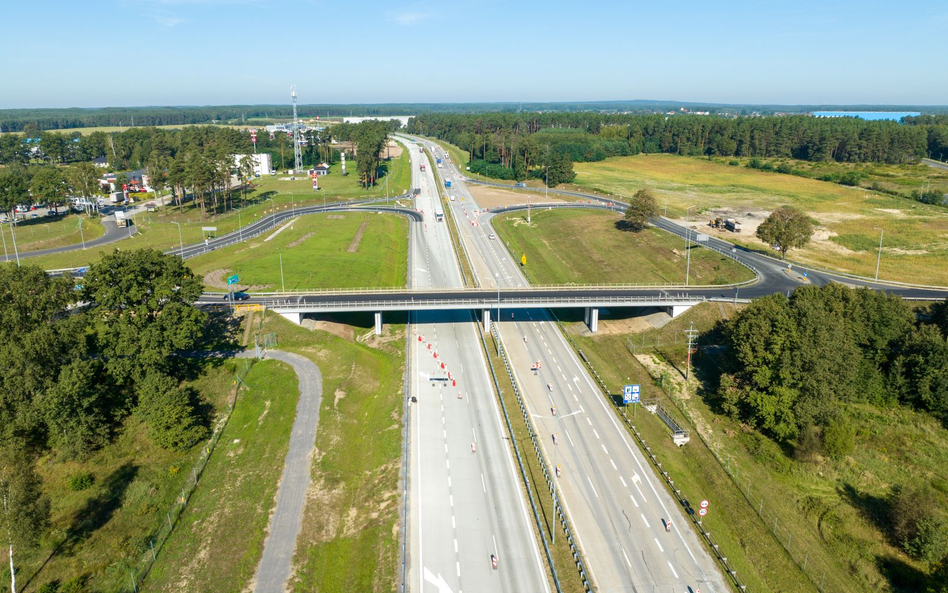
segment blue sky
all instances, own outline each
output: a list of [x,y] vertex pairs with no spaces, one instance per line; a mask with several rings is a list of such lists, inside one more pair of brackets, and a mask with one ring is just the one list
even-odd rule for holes
[[784,103],[948,104],[948,4],[945,0],[699,1],[566,2],[557,0],[328,1],[318,0],[36,0],[5,2],[0,50],[0,108],[26,107],[287,103],[289,85],[296,83],[301,103],[524,101],[568,101],[636,99],[739,103]]

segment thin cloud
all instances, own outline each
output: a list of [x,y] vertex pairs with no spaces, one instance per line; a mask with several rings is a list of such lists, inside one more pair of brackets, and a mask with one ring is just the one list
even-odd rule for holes
[[431,17],[429,14],[420,12],[410,11],[408,12],[404,12],[392,15],[391,19],[402,25],[407,26],[414,25]]

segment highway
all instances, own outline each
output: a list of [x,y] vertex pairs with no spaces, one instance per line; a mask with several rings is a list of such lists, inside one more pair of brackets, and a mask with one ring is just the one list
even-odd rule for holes
[[[547,592],[550,588],[516,474],[472,314],[468,311],[414,313],[410,352],[410,395],[418,401],[411,404],[409,435],[409,592],[458,593],[464,591]],[[415,207],[424,213],[424,224],[412,224],[411,284],[416,287],[463,287],[446,223],[433,220],[438,193],[431,170],[421,173],[418,165],[427,158],[410,145],[414,187],[421,189]],[[491,555],[498,561],[494,569]]]
[[[727,590],[722,574],[690,528],[687,519],[653,475],[645,459],[620,424],[571,348],[544,310],[504,312],[498,327],[538,433],[545,436],[542,445],[547,461],[555,459],[562,472],[558,482],[562,502],[573,525],[598,592],[678,592],[699,589],[704,592],[722,592]],[[450,205],[460,224],[463,240],[483,288],[523,286],[527,284],[513,260],[498,240],[489,239],[490,225],[469,223],[480,219],[472,212],[477,205],[457,171],[450,164],[445,174],[452,182],[451,192],[459,198]],[[530,371],[535,361],[542,363],[539,372]],[[429,144],[438,155],[444,152]]]

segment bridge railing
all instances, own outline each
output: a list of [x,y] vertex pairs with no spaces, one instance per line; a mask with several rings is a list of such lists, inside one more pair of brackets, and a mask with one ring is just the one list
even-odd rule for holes
[[614,296],[610,297],[588,296],[568,296],[505,298],[500,301],[488,299],[472,298],[444,299],[399,299],[387,300],[357,299],[308,302],[300,299],[262,299],[257,302],[271,309],[311,309],[315,310],[348,309],[354,308],[368,310],[375,308],[382,309],[397,307],[417,308],[422,307],[444,307],[480,309],[503,308],[513,308],[525,306],[542,307],[559,305],[582,306],[600,306],[610,304],[630,306],[631,303],[654,304],[658,306],[665,306],[677,304],[695,304],[712,300],[731,302],[732,299],[710,299],[704,296],[677,295],[664,297],[652,296]]

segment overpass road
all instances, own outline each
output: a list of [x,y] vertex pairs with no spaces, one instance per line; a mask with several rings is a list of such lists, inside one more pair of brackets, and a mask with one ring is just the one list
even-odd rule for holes
[[[547,592],[549,585],[518,483],[471,311],[422,311],[412,315],[417,333],[410,336],[410,394],[418,401],[411,406],[409,437],[410,474],[409,591],[443,593],[468,591]],[[414,187],[421,189],[415,207],[424,213],[424,223],[412,225],[410,281],[414,287],[462,287],[461,277],[446,224],[434,220],[435,202],[439,199],[432,172],[421,173],[418,165],[427,158],[410,144]],[[498,559],[498,569],[493,568],[491,555]]]
[[[692,590],[719,592],[727,590],[722,574],[690,528],[685,516],[654,477],[646,461],[620,424],[583,366],[544,310],[505,312],[496,326],[507,350],[538,433],[543,436],[542,446],[547,460],[555,459],[561,470],[558,486],[563,504],[573,524],[598,592],[678,592]],[[516,264],[499,241],[489,239],[490,226],[469,224],[476,203],[458,171],[450,166],[443,175],[452,180],[452,190],[460,199],[450,203],[472,262],[482,286],[514,287],[527,285]],[[530,371],[534,361],[542,362],[539,372]],[[429,145],[438,154],[444,151]],[[554,412],[560,421],[555,425]]]

